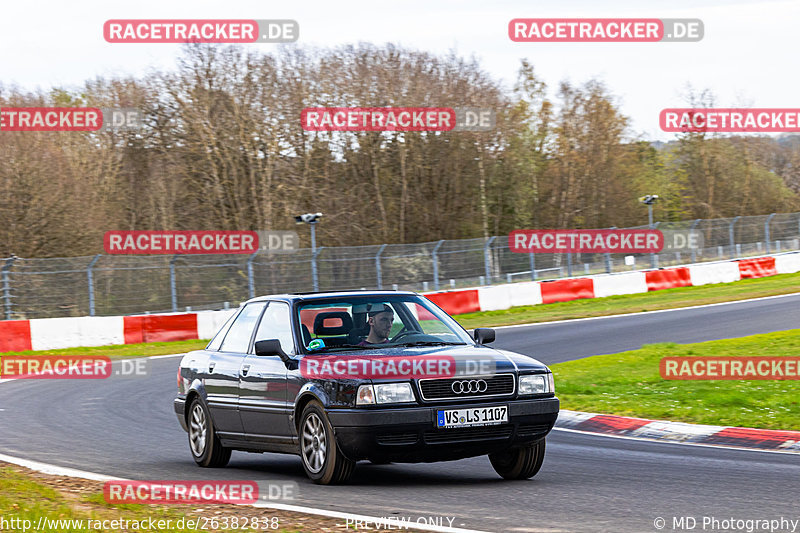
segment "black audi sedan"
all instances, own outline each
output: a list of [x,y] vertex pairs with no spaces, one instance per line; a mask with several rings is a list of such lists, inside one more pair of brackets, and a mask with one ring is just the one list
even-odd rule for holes
[[309,479],[321,484],[346,482],[360,459],[376,463],[449,461],[486,454],[497,473],[505,479],[526,479],[535,475],[543,464],[546,437],[558,417],[559,401],[555,396],[552,373],[545,365],[530,357],[485,346],[496,338],[493,329],[477,328],[472,337],[454,319],[426,298],[414,293],[383,290],[263,296],[244,303],[203,350],[191,352],[182,358],[177,376],[178,394],[173,406],[182,427],[187,431],[191,453],[200,467],[220,467],[228,464],[232,450],[298,454]]

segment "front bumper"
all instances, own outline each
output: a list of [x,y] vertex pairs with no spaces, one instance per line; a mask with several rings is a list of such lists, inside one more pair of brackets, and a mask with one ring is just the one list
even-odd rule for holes
[[[550,432],[558,416],[559,401],[556,397],[521,400],[471,402],[465,404],[383,409],[329,409],[328,414],[332,425],[335,429],[337,444],[344,455],[353,460],[367,459],[398,462],[428,462],[458,459],[502,451],[512,447],[525,445],[542,439]],[[437,409],[464,409],[507,405],[509,409],[509,422],[499,425],[461,428],[441,429],[436,426]]]

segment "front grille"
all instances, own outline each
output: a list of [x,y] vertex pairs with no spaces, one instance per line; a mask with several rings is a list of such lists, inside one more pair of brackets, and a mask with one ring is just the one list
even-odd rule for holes
[[382,445],[409,445],[414,444],[418,441],[418,437],[417,433],[398,433],[396,434],[388,434],[378,435],[376,438],[377,442]]
[[476,441],[502,439],[506,439],[510,437],[514,426],[506,424],[502,425],[468,428],[463,428],[432,430],[425,431],[423,437],[426,443],[452,443]]
[[[422,379],[418,381],[423,400],[460,399],[467,399],[500,396],[509,396],[514,393],[516,380],[513,374],[499,374],[485,377],[440,379]],[[456,383],[455,390],[464,392],[454,392],[454,383]],[[485,391],[483,384],[485,382]]]

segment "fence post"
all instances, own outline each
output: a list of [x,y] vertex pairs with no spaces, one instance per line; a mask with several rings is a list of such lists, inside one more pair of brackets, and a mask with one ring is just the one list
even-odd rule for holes
[[772,213],[766,218],[765,223],[765,230],[766,254],[770,254],[771,247],[770,240],[770,233],[769,224],[771,220],[777,213]]
[[492,244],[496,238],[496,236],[491,236],[486,242],[484,246],[484,258],[485,274],[486,284],[491,285],[492,283],[490,253],[490,248]]
[[177,302],[176,281],[175,266],[175,262],[179,256],[175,254],[170,261],[170,282],[171,296],[172,312],[177,312]]
[[94,266],[101,256],[101,254],[97,254],[90,262],[87,268],[88,293],[89,301],[89,316],[95,316],[95,297],[93,283],[93,270],[92,270]]
[[[651,253],[651,268],[657,268],[659,263],[658,261],[658,257],[656,253]],[[660,223],[660,221],[657,222],[653,223],[651,223],[650,228],[651,229],[656,230]]]
[[567,259],[568,277],[572,277],[573,272],[572,269],[572,260],[571,253],[567,251]]
[[255,298],[255,289],[254,276],[253,261],[259,252],[258,250],[250,255],[247,262],[248,288],[249,298]]
[[319,290],[319,280],[317,262],[317,258],[322,251],[326,247],[318,247],[312,254],[312,276],[313,290],[317,293]]
[[[610,252],[606,252],[604,255],[606,273],[610,274],[612,270],[611,267],[611,261]],[[617,227],[613,226],[608,229],[613,230],[617,229]]]
[[10,258],[6,259],[5,263],[2,269],[2,276],[4,300],[5,316],[5,320],[11,320],[12,312],[12,306],[10,290],[10,277],[9,272],[16,258],[13,254]]
[[438,258],[437,253],[442,244],[446,241],[444,240],[439,240],[435,246],[432,252],[433,269],[434,285],[434,290],[439,290],[439,277]]
[[531,277],[532,281],[536,281],[537,278],[535,264],[535,255],[532,251],[529,255],[529,259],[531,271]]
[[742,217],[740,216],[734,217],[729,226],[729,236],[731,251],[731,257],[732,259],[737,257],[735,247],[735,237],[734,226],[737,221]]
[[[696,227],[702,219],[695,219],[690,227],[690,234]],[[697,253],[695,248],[692,248],[691,253],[691,261],[692,263],[696,263],[696,253]]]
[[380,257],[384,250],[387,246],[387,244],[382,244],[375,256],[376,273],[377,283],[377,288],[381,290],[383,289],[382,275],[382,271],[381,266]]

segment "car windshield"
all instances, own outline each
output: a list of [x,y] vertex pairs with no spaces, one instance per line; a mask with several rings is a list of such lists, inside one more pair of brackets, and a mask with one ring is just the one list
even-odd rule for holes
[[429,346],[474,344],[472,338],[457,322],[426,299],[415,295],[372,295],[335,299],[329,298],[304,301],[297,309],[303,339],[302,343],[307,352],[314,353],[344,350],[375,349],[403,346]]

